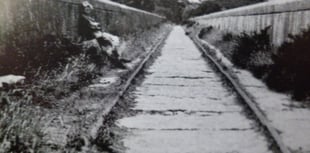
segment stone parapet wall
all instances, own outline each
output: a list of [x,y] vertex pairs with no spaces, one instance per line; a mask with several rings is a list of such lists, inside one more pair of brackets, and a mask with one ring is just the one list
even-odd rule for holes
[[[66,35],[73,38],[77,36],[78,21],[80,12],[80,5],[83,0],[22,0],[24,1],[16,0],[0,0],[0,43],[9,40],[16,40],[26,43],[46,34],[61,35]],[[95,9],[94,14],[95,18],[100,22],[104,30],[120,36],[139,31],[159,24],[165,21],[165,18],[148,12],[132,8],[105,0],[89,0],[90,3],[94,5]]]
[[272,41],[275,46],[279,46],[287,39],[289,34],[298,34],[303,30],[308,28],[310,24],[310,0],[283,0],[281,1],[276,0],[267,2],[238,8],[221,12],[211,14],[190,19],[198,22],[203,25],[208,26],[213,26],[219,29],[236,34],[243,32],[259,31],[271,25],[271,33]]

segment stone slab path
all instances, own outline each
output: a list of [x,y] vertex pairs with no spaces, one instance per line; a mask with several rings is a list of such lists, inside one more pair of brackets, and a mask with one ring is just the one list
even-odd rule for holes
[[267,138],[262,133],[257,131],[257,124],[252,120],[247,118],[241,103],[239,103],[236,94],[225,87],[220,77],[213,70],[203,58],[201,54],[192,41],[186,36],[182,27],[176,26],[168,38],[162,50],[161,56],[157,58],[153,65],[149,68],[148,73],[142,84],[129,94],[134,94],[136,98],[135,106],[130,110],[136,112],[134,116],[129,116],[122,118],[117,121],[117,126],[128,131],[123,134],[121,142],[126,149],[122,152],[131,153],[266,153],[271,152],[268,148]]

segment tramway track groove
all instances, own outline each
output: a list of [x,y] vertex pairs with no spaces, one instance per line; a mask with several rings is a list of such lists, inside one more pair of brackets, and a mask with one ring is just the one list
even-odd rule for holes
[[104,121],[106,116],[108,116],[111,111],[116,104],[120,101],[135,79],[144,68],[147,63],[151,58],[160,48],[165,42],[171,31],[169,31],[158,41],[152,47],[149,52],[146,56],[136,67],[129,75],[128,79],[125,80],[125,84],[120,90],[117,94],[115,98],[113,99],[111,104],[107,106],[107,108],[100,113],[101,116],[95,123],[89,131],[89,135],[90,135],[92,140],[95,140],[98,135],[98,132]]
[[[106,148],[113,148],[118,152],[138,153],[151,152],[167,152],[171,153],[188,152],[195,152],[199,153],[212,152],[250,152],[265,153],[269,152],[277,153],[281,152],[274,140],[266,129],[248,107],[244,105],[241,98],[214,66],[211,62],[206,61],[206,58],[201,56],[201,53],[193,41],[185,35],[182,26],[175,26],[160,51],[156,52],[146,63],[141,70],[132,78],[132,83],[126,85],[128,89],[121,92],[122,96],[110,112],[104,118],[103,127],[99,129],[98,140],[108,141]],[[102,146],[100,143],[95,146]],[[193,61],[190,59],[198,59]]]
[[267,131],[270,135],[271,138],[278,148],[281,153],[292,153],[284,144],[284,143],[279,133],[276,128],[273,127],[272,123],[268,119],[262,110],[257,106],[255,101],[245,90],[239,82],[235,80],[231,74],[227,71],[225,67],[216,60],[205,48],[197,36],[198,35],[192,35],[188,37],[190,37],[196,46],[202,53],[204,55],[205,55],[206,60],[210,61],[224,78],[228,81],[236,92],[248,107],[253,114],[255,115],[259,122]]

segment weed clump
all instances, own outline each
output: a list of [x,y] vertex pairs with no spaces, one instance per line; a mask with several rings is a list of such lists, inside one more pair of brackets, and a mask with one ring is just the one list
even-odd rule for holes
[[197,23],[195,21],[187,20],[188,21],[184,21],[183,24],[187,27],[185,28],[189,28],[195,25]]
[[26,77],[32,76],[36,73],[39,68],[41,71],[53,69],[65,63],[68,58],[79,54],[82,52],[80,47],[72,42],[69,38],[63,37],[59,37],[52,35],[46,35],[32,41],[32,43],[25,42],[21,42],[17,41],[14,37],[10,37],[6,40],[5,45],[4,54],[0,56],[0,75],[11,74],[26,75]]
[[43,126],[37,121],[41,119],[41,114],[37,112],[29,107],[29,102],[30,94],[27,96],[14,102],[15,98],[9,95],[13,95],[17,92],[16,90],[8,89],[9,91],[0,93],[0,101],[1,105],[0,112],[1,110],[0,119],[0,152],[34,152],[36,149],[39,153],[39,148],[42,144],[42,141],[40,141],[44,134],[38,127]]
[[[75,113],[76,102],[77,98],[81,98],[100,103],[102,95],[100,93],[100,99],[92,94],[80,89],[92,83],[97,78],[113,68],[111,63],[105,59],[103,54],[103,59],[97,56],[96,49],[92,46],[98,47],[90,41],[90,46],[77,44],[71,40],[60,36],[47,36],[40,39],[33,40],[33,42],[20,42],[12,38],[13,42],[4,48],[5,52],[0,55],[0,74],[25,74],[27,79],[23,84],[7,84],[0,88],[0,152],[50,152],[45,149],[60,150],[67,150],[64,152],[75,152],[80,151],[90,142],[82,130],[93,121],[86,120],[87,114],[83,112],[79,115],[77,123],[67,123],[74,125],[74,129],[67,135],[69,143],[64,147],[55,145],[46,140],[50,133],[45,129],[59,123],[53,121],[54,111],[57,116],[63,113]],[[165,26],[158,28],[153,28],[150,30],[138,33],[134,37],[130,35],[125,43],[122,43],[121,49],[123,56],[128,57],[132,60],[145,56],[147,48],[153,44],[155,40],[171,27]],[[110,144],[106,139],[102,139],[104,147]],[[114,136],[108,132],[103,132],[104,136]],[[124,78],[128,73],[124,73]],[[115,88],[110,90],[118,90]]]
[[235,36],[231,33],[227,32],[229,33],[225,33],[222,37],[222,41],[227,42],[232,41],[233,40]]
[[269,31],[270,27],[268,27],[258,32],[245,33],[244,32],[236,36],[230,33],[222,33],[217,31],[204,35],[208,30],[201,31],[199,36],[218,47],[228,59],[232,61],[237,67],[248,70],[256,77],[263,80],[270,89],[277,91],[291,94],[294,100],[304,101],[310,99],[310,71],[308,67],[310,67],[310,28],[297,35],[289,35],[289,41],[284,42],[279,48],[274,48],[271,43]]
[[289,37],[290,41],[287,41],[278,48],[276,53],[272,53],[272,46],[270,42],[270,38],[268,32],[269,26],[258,33],[254,32],[250,34],[243,33],[236,38],[236,44],[234,48],[232,56],[232,60],[234,64],[241,68],[250,70],[256,77],[261,78],[265,81],[268,87],[276,91],[283,92],[291,93],[293,99],[298,100],[303,100],[307,99],[310,95],[310,70],[307,68],[310,67],[310,30],[305,30],[299,35],[290,35]]
[[0,57],[0,75],[14,74],[25,75],[27,79],[25,84],[4,85],[0,90],[0,152],[39,152],[40,148],[44,144],[43,139],[42,124],[41,120],[45,109],[54,108],[58,100],[68,96],[73,92],[88,84],[99,75],[99,69],[90,59],[86,54],[87,51],[82,50],[80,46],[73,43],[70,39],[48,35],[34,41],[34,43],[23,43],[15,40],[11,43],[7,43],[4,52]]
[[254,74],[256,77],[261,78],[266,73],[266,69],[268,69],[273,63],[271,56],[272,56],[271,49],[270,37],[268,33],[269,27],[268,27],[258,32],[253,32],[249,34],[245,33],[245,32],[240,35],[236,37],[236,44],[232,52],[232,62],[237,66],[241,68],[251,70]]
[[309,71],[310,64],[310,29],[309,29],[302,32],[302,34],[294,36],[293,35],[289,35],[290,41],[286,42],[280,46],[277,52],[272,58],[275,64],[272,66],[271,71],[266,80],[267,84],[273,89],[284,92],[290,92],[293,94],[293,98],[297,100],[302,100],[310,96],[310,69]]
[[213,29],[213,26],[207,26],[209,27],[205,27],[201,29],[198,35],[199,38],[201,39],[206,35],[210,33]]

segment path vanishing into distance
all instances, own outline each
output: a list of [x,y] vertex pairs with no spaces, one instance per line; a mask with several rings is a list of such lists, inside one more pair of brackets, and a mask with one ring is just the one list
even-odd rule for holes
[[135,96],[135,104],[130,110],[135,115],[128,115],[117,120],[115,125],[127,132],[122,132],[120,142],[125,148],[119,152],[130,153],[270,153],[268,137],[260,130],[260,126],[255,119],[249,118],[245,108],[235,92],[226,84],[220,76],[204,58],[191,40],[180,26],[176,26],[168,37],[162,49],[161,54],[150,67],[147,71],[145,78],[141,84],[127,94]]

